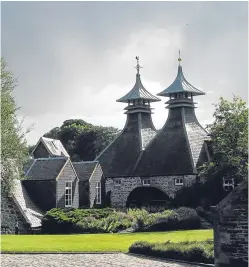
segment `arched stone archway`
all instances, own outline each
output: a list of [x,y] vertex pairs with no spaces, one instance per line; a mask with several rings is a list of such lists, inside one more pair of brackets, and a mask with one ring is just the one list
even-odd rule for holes
[[150,187],[137,187],[131,191],[127,198],[126,205],[127,208],[139,208],[149,206],[166,206],[169,201],[169,197],[166,193],[159,189],[158,188],[149,186]]

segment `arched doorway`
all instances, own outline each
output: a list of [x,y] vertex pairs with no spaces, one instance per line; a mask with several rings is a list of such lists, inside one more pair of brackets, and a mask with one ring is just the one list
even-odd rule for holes
[[165,193],[159,189],[154,187],[137,187],[131,191],[127,199],[126,203],[126,207],[129,208],[154,207],[159,206],[166,206],[169,201],[169,196]]

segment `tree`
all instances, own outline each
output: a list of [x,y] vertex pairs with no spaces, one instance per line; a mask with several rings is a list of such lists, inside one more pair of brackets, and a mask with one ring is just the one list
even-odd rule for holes
[[25,138],[25,134],[22,127],[22,123],[18,122],[17,113],[18,109],[16,105],[15,100],[13,96],[13,91],[16,86],[16,81],[12,73],[13,72],[8,71],[6,62],[1,58],[1,184],[2,192],[9,194],[11,193],[13,184],[13,179],[15,179],[17,173],[21,174],[23,164],[27,157],[28,153],[27,145]]
[[217,174],[223,177],[234,178],[238,183],[247,178],[248,164],[248,109],[245,102],[241,98],[234,96],[233,101],[230,102],[220,97],[220,102],[215,107],[214,117],[216,121],[207,127],[211,135],[212,153],[212,157],[211,161],[201,167],[201,175],[205,177],[215,177]]
[[220,202],[229,192],[224,191],[223,184],[223,178],[234,179],[235,186],[248,177],[248,109],[245,102],[240,98],[235,96],[231,102],[220,97],[219,103],[215,105],[214,122],[207,127],[210,135],[211,160],[199,167],[199,182],[188,188],[184,188],[178,191],[176,195],[176,199],[173,201],[176,205],[180,204],[190,206],[196,206],[201,205],[207,208]]
[[75,120],[72,119],[64,121],[61,127],[55,127],[49,132],[44,135],[46,137],[57,139],[61,141],[73,161],[87,161],[94,160],[97,155],[114,139],[118,132],[118,129],[111,127],[95,126],[91,124],[79,119]]

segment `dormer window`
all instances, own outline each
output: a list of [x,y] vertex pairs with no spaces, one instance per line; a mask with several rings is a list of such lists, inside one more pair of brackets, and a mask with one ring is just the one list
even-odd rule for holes
[[230,191],[234,189],[234,179],[232,178],[223,178],[223,189],[226,191]]

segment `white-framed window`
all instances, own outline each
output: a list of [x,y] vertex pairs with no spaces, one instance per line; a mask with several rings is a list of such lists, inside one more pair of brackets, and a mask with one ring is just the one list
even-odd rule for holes
[[114,181],[114,185],[117,186],[121,186],[121,180],[119,179],[115,179]]
[[66,181],[65,184],[65,207],[71,207],[72,205],[72,181]]
[[175,178],[175,185],[183,185],[183,178]]
[[150,186],[150,179],[143,179],[143,186]]
[[101,182],[97,182],[96,185],[96,204],[101,204]]
[[232,178],[223,178],[223,189],[226,191],[233,190],[234,188],[234,179]]

